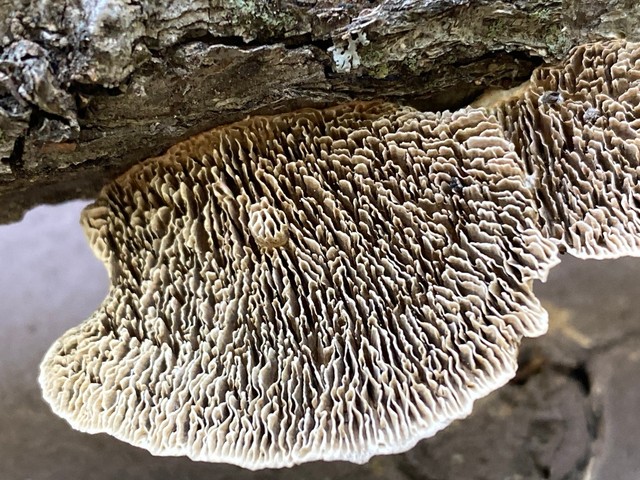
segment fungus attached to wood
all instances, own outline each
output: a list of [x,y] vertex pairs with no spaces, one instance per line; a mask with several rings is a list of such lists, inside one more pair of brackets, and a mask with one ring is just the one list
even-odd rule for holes
[[[640,206],[637,84],[639,47],[621,42],[578,47],[564,67],[539,69],[521,95],[491,108],[466,108],[454,113],[425,113],[385,103],[353,103],[322,110],[308,110],[272,117],[256,117],[198,135],[171,148],[165,155],[145,161],[105,187],[96,202],[84,211],[82,221],[93,249],[109,268],[112,284],[109,296],[89,320],[64,334],[47,352],[39,376],[46,400],[78,430],[108,433],[160,455],[185,455],[198,460],[233,463],[248,468],[283,467],[317,459],[365,462],[373,455],[403,451],[470,412],[473,402],[513,377],[520,338],[545,333],[548,316],[532,293],[533,280],[546,278],[561,249],[582,257],[608,257],[640,253]],[[546,92],[555,92],[558,101],[541,101]]]
[[[626,42],[608,42],[580,46],[573,51],[564,68],[545,67],[534,71],[529,87],[520,98],[514,99],[498,109],[499,118],[505,129],[505,136],[514,144],[516,152],[527,166],[527,171],[535,178],[542,232],[573,255],[582,258],[614,258],[627,255],[640,257],[640,45]],[[550,92],[555,92],[563,101],[550,104],[538,101]]]

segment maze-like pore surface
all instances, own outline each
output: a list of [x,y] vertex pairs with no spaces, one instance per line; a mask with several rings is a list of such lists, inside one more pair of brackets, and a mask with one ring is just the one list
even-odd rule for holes
[[280,467],[317,459],[365,462],[374,454],[402,451],[470,412],[473,401],[506,382],[514,373],[519,338],[541,334],[546,328],[546,314],[532,294],[532,280],[544,277],[557,260],[557,245],[541,232],[535,186],[525,165],[494,115],[476,108],[435,115],[387,104],[353,103],[321,111],[311,110],[273,117],[258,117],[203,133],[173,147],[163,156],[145,161],[108,186],[82,216],[93,249],[109,268],[112,284],[108,298],[88,321],[69,331],[54,344],[43,362],[40,379],[47,401],[77,429],[92,432],[104,431],[161,455],[185,455],[198,460],[229,462],[251,468]]
[[505,128],[505,136],[515,144],[516,151],[524,161],[538,193],[538,205],[544,233],[557,241],[561,248],[580,258],[614,258],[627,255],[640,256],[640,96],[640,45],[623,41],[583,45],[574,50],[563,68],[546,67],[536,70],[524,95],[501,108],[497,113]]

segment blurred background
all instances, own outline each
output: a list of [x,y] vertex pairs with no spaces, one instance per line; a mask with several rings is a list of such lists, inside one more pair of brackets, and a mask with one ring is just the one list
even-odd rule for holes
[[508,480],[549,479],[640,480],[640,274],[640,258],[589,262],[567,258],[554,270],[548,282],[535,287],[552,319],[549,334],[524,342],[518,375],[510,384],[475,404],[474,414],[403,454],[375,458],[365,466],[318,462],[289,469],[251,472],[233,466],[197,463],[184,458],[160,458],[104,435],[91,435],[75,432],[42,401],[37,381],[38,363],[51,343],[67,329],[85,320],[106,295],[108,283],[103,265],[92,256],[78,221],[84,202],[73,202],[61,205],[39,207],[28,213],[22,222],[0,227],[0,480],[25,480],[268,479],[421,479],[430,480],[503,479]]

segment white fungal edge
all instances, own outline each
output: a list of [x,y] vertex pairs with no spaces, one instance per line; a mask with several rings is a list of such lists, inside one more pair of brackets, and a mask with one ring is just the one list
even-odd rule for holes
[[640,257],[640,246],[636,247],[624,247],[614,251],[603,249],[597,253],[592,253],[584,252],[583,249],[577,249],[573,247],[567,247],[565,243],[561,242],[560,244],[566,246],[566,253],[567,253],[581,260],[613,260],[625,257],[631,257],[636,258]]
[[[232,464],[250,470],[291,467],[304,463],[315,461],[346,461],[357,464],[366,464],[373,456],[403,453],[414,447],[419,441],[433,436],[456,420],[464,419],[471,414],[474,402],[484,397],[503,386],[515,375],[517,368],[517,359],[506,352],[504,367],[492,378],[485,381],[478,379],[477,388],[466,391],[466,398],[455,413],[445,418],[441,412],[434,423],[425,428],[417,429],[402,442],[391,445],[378,446],[372,445],[369,450],[358,454],[345,454],[337,450],[326,448],[311,449],[307,455],[281,457],[278,462],[267,460],[255,462],[243,462],[241,457],[233,455],[198,455],[183,447],[159,448],[144,438],[134,442],[123,432],[121,427],[114,431],[85,424],[69,414],[56,408],[56,401],[46,396],[48,379],[45,373],[46,365],[59,349],[59,338],[46,353],[40,366],[38,382],[43,392],[43,396],[55,414],[66,420],[77,431],[92,434],[105,433],[121,441],[146,450],[156,456],[185,456],[195,461]],[[546,326],[533,335],[541,335],[546,332],[548,324],[548,313],[542,308],[541,324]],[[81,328],[83,323],[65,333]],[[93,315],[87,321],[93,321]]]

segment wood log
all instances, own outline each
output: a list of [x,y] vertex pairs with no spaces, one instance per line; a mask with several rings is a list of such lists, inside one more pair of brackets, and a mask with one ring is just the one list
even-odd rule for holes
[[200,0],[154,1],[4,0],[0,7],[0,222],[16,221],[32,206],[94,196],[102,185],[132,165],[193,134],[253,114],[277,113],[310,106],[322,107],[354,99],[384,98],[427,110],[455,109],[468,103],[489,87],[511,87],[525,80],[539,63],[559,61],[576,44],[607,38],[637,38],[640,27],[640,7],[623,0],[592,1],[484,0],[400,0],[343,2],[339,0]]

